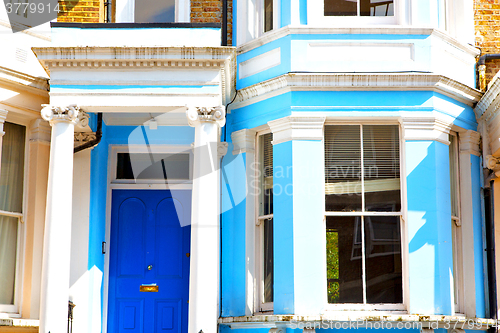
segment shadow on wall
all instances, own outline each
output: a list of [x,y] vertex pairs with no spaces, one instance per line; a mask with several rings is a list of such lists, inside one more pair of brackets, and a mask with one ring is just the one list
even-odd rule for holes
[[450,181],[449,164],[449,146],[436,141],[406,141],[407,187],[408,217],[407,224],[409,246],[409,277],[410,313],[451,315],[453,311],[452,306],[454,302],[453,273],[453,262],[451,216]]

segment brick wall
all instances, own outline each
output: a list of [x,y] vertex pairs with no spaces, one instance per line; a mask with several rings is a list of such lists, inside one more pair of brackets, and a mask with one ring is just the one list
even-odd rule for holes
[[[222,24],[222,0],[191,0],[191,23],[218,23]],[[228,6],[228,29],[227,33],[228,45],[232,45],[232,0],[227,0]]]
[[[491,53],[500,53],[500,0],[474,0],[475,26],[476,46],[482,49],[482,54]],[[491,60],[486,62],[486,82],[488,83],[500,69],[500,60]]]
[[104,0],[59,0],[59,12],[57,20],[59,22],[72,22],[91,23],[95,23],[104,22]]

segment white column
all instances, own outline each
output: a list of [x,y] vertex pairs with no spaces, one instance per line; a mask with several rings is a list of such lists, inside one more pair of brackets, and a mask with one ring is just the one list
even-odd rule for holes
[[6,120],[7,115],[8,111],[0,109],[0,172],[1,170],[1,157],[3,136],[5,133],[3,130],[5,120]]
[[71,221],[72,217],[73,152],[74,142],[74,127],[77,122],[82,120],[82,114],[76,106],[72,105],[67,107],[45,106],[41,112],[43,118],[49,122],[52,128],[51,139],[45,225],[42,271],[39,333],[67,333],[67,320],[69,293]]
[[217,145],[219,138],[219,128],[225,125],[225,111],[223,107],[205,108],[188,108],[186,113],[189,125],[195,127],[194,158],[192,198],[191,240],[190,265],[189,316],[188,333],[217,333],[219,277],[219,196],[218,169],[219,163],[218,158]]

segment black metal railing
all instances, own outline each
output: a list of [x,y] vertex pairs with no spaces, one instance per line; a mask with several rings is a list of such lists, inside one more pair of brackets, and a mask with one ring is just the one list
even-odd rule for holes
[[73,321],[73,310],[76,305],[71,301],[68,301],[68,322],[67,333],[72,333]]

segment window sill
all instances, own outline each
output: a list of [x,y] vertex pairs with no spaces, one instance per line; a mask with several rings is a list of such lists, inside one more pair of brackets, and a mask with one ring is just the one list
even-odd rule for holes
[[[357,328],[381,325],[382,322],[386,324],[393,323],[393,325],[400,323],[410,325],[421,328],[438,328],[454,327],[463,329],[484,330],[497,324],[494,319],[474,318],[468,318],[464,316],[456,315],[452,316],[436,315],[413,315],[401,312],[391,311],[328,311],[325,314],[308,316],[292,315],[261,315],[219,318],[218,323],[230,326],[232,328],[262,328],[262,324],[265,323],[266,327],[276,327],[305,328],[324,328],[324,325],[330,325],[331,328],[335,328],[335,323],[353,323]],[[473,323],[472,327],[468,327],[469,323]]]

